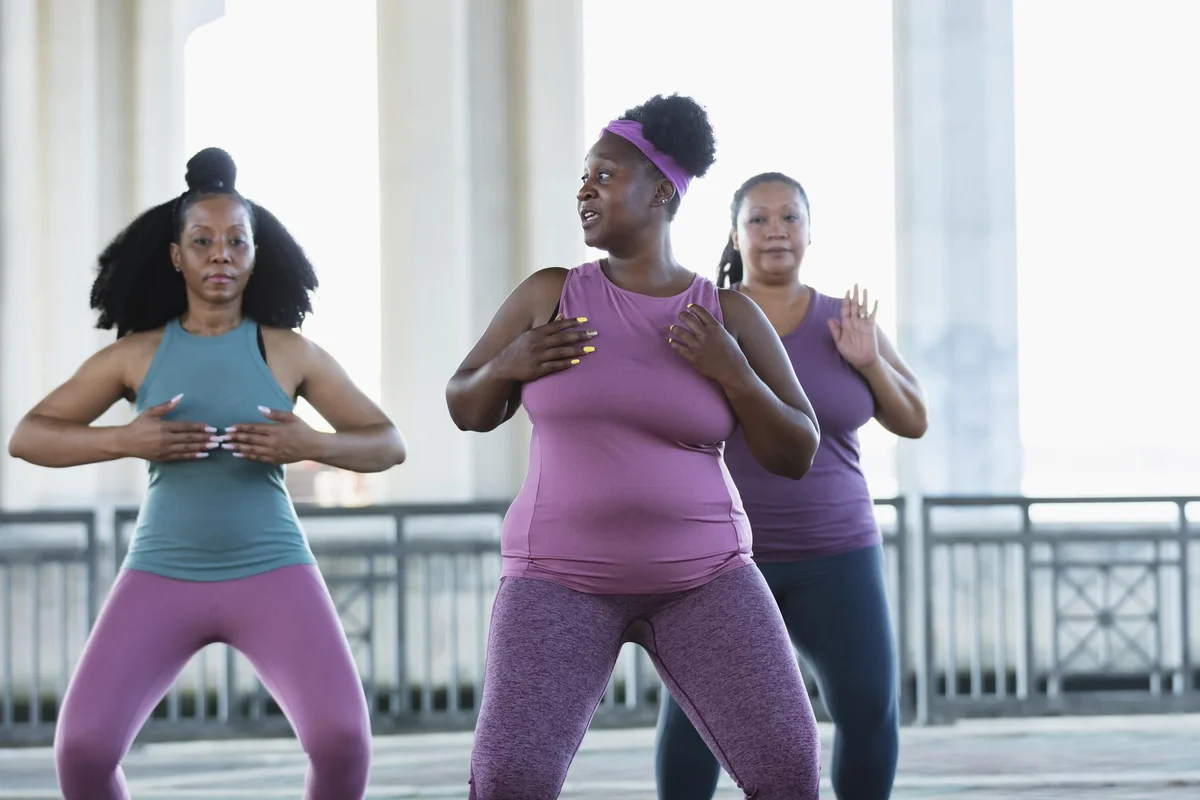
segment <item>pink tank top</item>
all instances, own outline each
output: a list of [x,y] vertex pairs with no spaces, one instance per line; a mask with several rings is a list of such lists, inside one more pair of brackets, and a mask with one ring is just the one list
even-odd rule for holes
[[669,297],[650,297],[618,288],[595,261],[568,271],[558,308],[564,317],[587,317],[586,328],[597,330],[596,350],[576,366],[525,385],[521,396],[533,425],[528,471],[523,487],[505,517],[502,534],[503,576],[547,579],[579,591],[607,594],[644,594],[682,591],[700,586],[730,570],[752,563],[750,528],[738,493],[723,460],[723,444],[738,426],[720,386],[701,375],[668,345],[668,328],[689,303],[701,305],[722,321],[717,287],[698,274],[684,293]]

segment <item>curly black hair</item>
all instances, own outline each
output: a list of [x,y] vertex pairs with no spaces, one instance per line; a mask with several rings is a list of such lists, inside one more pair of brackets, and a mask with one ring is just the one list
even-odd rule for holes
[[255,265],[243,297],[243,314],[262,325],[290,329],[300,327],[312,309],[311,294],[319,286],[314,268],[295,239],[272,213],[243,197],[236,189],[236,167],[229,154],[218,148],[208,148],[195,154],[187,163],[186,181],[188,188],[182,195],[152,208],[140,215],[115,237],[99,256],[97,275],[91,290],[91,308],[99,313],[97,328],[108,330],[116,327],[118,339],[129,333],[155,329],[184,314],[187,309],[187,294],[183,277],[173,268],[169,245],[179,242],[187,211],[198,201],[225,194],[239,199],[249,212],[256,249]]
[[[640,122],[645,137],[656,149],[670,156],[692,178],[703,177],[715,162],[716,140],[706,110],[691,97],[673,94],[669,96],[657,95],[644,103],[626,111],[619,119]],[[673,218],[678,210],[681,199],[677,192],[668,207],[669,216]]]
[[[752,189],[760,185],[770,183],[781,183],[792,187],[798,192],[811,221],[811,214],[808,197],[805,190],[799,181],[785,174],[777,172],[768,172],[756,175],[748,179],[735,191],[731,205],[731,227],[736,229],[738,216],[747,194]],[[723,289],[741,282],[744,276],[744,267],[741,253],[735,248],[732,230],[718,265],[717,285]]]

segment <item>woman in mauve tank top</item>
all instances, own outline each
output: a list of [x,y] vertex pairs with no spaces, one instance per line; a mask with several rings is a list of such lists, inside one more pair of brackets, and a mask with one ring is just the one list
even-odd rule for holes
[[[731,231],[718,278],[755,301],[774,325],[819,417],[823,436],[811,469],[803,481],[784,481],[760,467],[740,431],[727,442],[726,458],[754,531],[754,558],[772,591],[793,641],[816,673],[824,704],[836,726],[831,779],[840,800],[886,800],[891,792],[898,756],[897,659],[887,602],[880,533],[860,460],[858,430],[873,418],[897,436],[918,439],[926,430],[926,408],[918,381],[875,322],[875,312],[857,286],[840,299],[822,294],[800,283],[799,270],[809,239],[809,200],[800,183],[778,172],[753,176],[734,194]],[[715,792],[721,766],[678,703],[668,696],[661,708],[657,761],[660,800],[708,800]]]
[[814,414],[776,333],[757,305],[739,292],[723,290],[674,261],[669,228],[691,180],[704,174],[715,159],[715,141],[705,110],[688,97],[659,95],[607,125],[585,158],[577,201],[585,242],[608,257],[572,269],[542,269],[523,282],[505,302],[446,388],[450,414],[462,430],[493,431],[524,405],[533,424],[527,477],[505,520],[502,536],[503,572],[492,615],[483,692],[471,763],[472,799],[556,798],[625,642],[641,644],[700,735],[748,798],[806,800],[819,796],[819,744],[815,720],[779,610],[751,557],[748,519],[723,457],[724,443],[740,427],[748,449],[763,468],[792,482],[807,473],[820,440]]

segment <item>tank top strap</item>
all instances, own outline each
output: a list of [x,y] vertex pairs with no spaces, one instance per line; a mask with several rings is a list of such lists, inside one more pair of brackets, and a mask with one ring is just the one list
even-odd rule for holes
[[252,359],[258,351],[258,339],[259,325],[252,319],[245,317],[239,325],[240,333],[240,337]]
[[587,305],[584,295],[588,291],[581,281],[599,269],[599,261],[595,262],[588,262],[567,270],[560,296],[556,315],[560,314],[565,317],[581,313],[577,310]]
[[724,324],[723,314],[720,303],[719,289],[713,281],[698,273],[686,292],[687,302],[702,306],[712,314],[720,322]]
[[180,334],[183,332],[179,317],[176,317],[168,322],[164,327],[164,332],[162,344],[165,347],[169,347],[180,339]]

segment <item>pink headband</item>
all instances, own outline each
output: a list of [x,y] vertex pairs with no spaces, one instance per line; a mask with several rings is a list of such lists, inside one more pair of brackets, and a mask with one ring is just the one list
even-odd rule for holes
[[602,134],[606,132],[616,135],[630,142],[652,162],[675,187],[680,198],[685,195],[690,181],[688,174],[679,166],[671,156],[658,150],[645,138],[642,124],[636,121],[619,119],[611,122],[602,130]]

